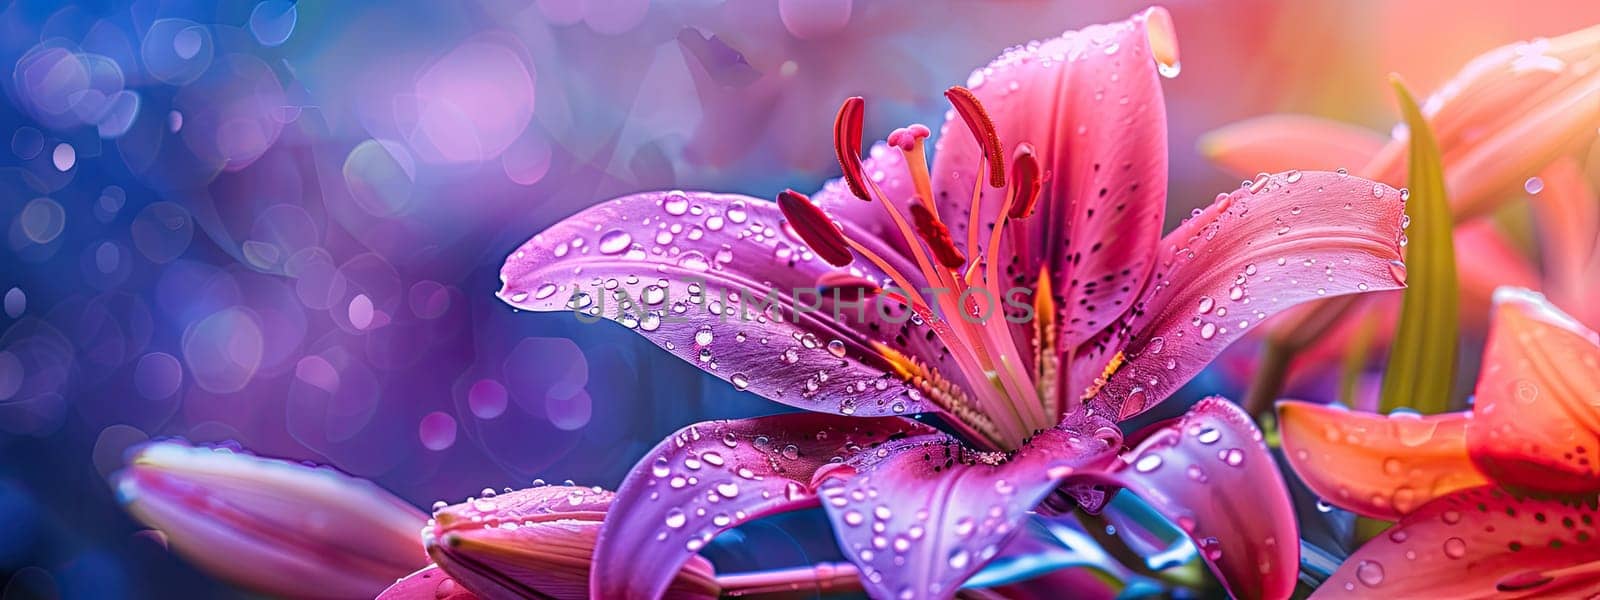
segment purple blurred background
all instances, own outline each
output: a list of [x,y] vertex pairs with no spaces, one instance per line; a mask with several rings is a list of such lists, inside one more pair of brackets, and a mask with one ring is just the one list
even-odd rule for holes
[[[419,506],[542,479],[614,486],[631,463],[661,436],[690,421],[778,412],[778,407],[738,393],[611,324],[584,325],[564,314],[519,315],[493,298],[500,258],[532,233],[587,205],[632,191],[679,187],[768,196],[785,186],[811,191],[836,172],[828,135],[840,99],[867,96],[869,138],[909,122],[942,120],[942,91],[1010,45],[1131,14],[1137,2],[774,0],[512,0],[353,2],[107,0],[71,4],[1,1],[0,204],[0,599],[224,596],[235,593],[183,565],[123,514],[105,480],[130,445],[162,435],[238,445],[258,453],[325,463],[378,482]],[[1596,6],[1505,6],[1480,2],[1346,3],[1196,2],[1170,2],[1183,48],[1183,75],[1165,83],[1172,140],[1171,219],[1235,184],[1193,151],[1199,134],[1242,117],[1283,110],[1320,114],[1386,130],[1393,119],[1383,75],[1401,71],[1416,89],[1431,90],[1468,58],[1502,42],[1565,31],[1600,16]],[[708,551],[721,567],[737,570],[835,557],[821,522],[803,514],[741,528]],[[1237,393],[1226,380],[1201,378],[1190,391]]]

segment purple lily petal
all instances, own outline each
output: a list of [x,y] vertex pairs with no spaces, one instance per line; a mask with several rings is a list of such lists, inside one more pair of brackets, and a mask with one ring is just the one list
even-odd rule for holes
[[[869,268],[842,271],[817,258],[787,226],[774,203],[741,196],[705,193],[657,192],[624,197],[592,207],[540,233],[514,252],[503,265],[501,298],[516,307],[536,311],[577,311],[585,319],[605,318],[624,323],[663,348],[744,390],[809,411],[864,416],[911,414],[934,409],[890,367],[903,359],[886,358],[880,350],[885,347],[929,365],[946,360],[903,309],[879,311],[877,298],[858,308],[817,301],[809,291],[829,283],[825,275],[849,272],[880,283],[883,275]],[[822,308],[797,311],[791,301],[800,289],[800,304]],[[869,237],[846,224],[846,233],[859,240]]]
[[116,490],[129,511],[139,520],[164,532],[174,550],[210,573],[234,583],[274,595],[310,598],[370,597],[428,562],[417,535],[426,520],[422,512],[368,482],[325,468],[315,468],[288,461],[261,458],[221,448],[194,447],[174,442],[156,442],[138,449],[127,468],[115,475]]
[[461,585],[435,565],[430,565],[396,582],[377,596],[376,600],[477,600],[480,598]]
[[[1043,266],[1051,272],[1053,293],[1073,301],[1061,305],[1060,348],[1069,349],[1088,339],[1132,306],[1155,264],[1155,247],[1161,233],[1167,185],[1167,130],[1155,54],[1176,60],[1170,17],[1164,9],[1154,8],[1122,22],[1093,26],[1050,40],[1013,49],[973,74],[967,84],[989,110],[1008,158],[1021,143],[1032,144],[1047,176],[1036,213],[1009,237],[1019,262],[1014,275],[1025,277],[1030,287]],[[934,186],[941,214],[958,239],[966,237],[975,172],[982,152],[961,121],[953,118],[944,125],[934,163]],[[1006,192],[987,187],[978,221],[986,236]]]
[[[1128,464],[1105,478],[1136,494],[1191,536],[1204,559],[1235,598],[1288,598],[1298,575],[1299,534],[1288,492],[1274,460],[1250,417],[1235,405],[1221,398],[1208,398],[1198,403],[1176,423],[1155,432],[1130,453]],[[1101,477],[1088,474],[1086,478],[1097,481]]]
[[1222,196],[1161,240],[1159,268],[1126,324],[1109,330],[1076,362],[1070,390],[1094,389],[1104,366],[1117,360],[1111,355],[1126,346],[1125,362],[1108,379],[1093,402],[1125,420],[1164,399],[1205,367],[1227,345],[1270,316],[1299,303],[1324,297],[1403,287],[1405,274],[1399,251],[1404,203],[1401,191],[1344,173],[1292,172],[1258,178],[1253,184]]
[[[601,489],[570,486],[541,486],[473,500],[439,510],[434,516],[434,524],[422,532],[430,554],[444,570],[472,591],[487,598],[586,598],[596,540],[615,495]],[[667,596],[682,598],[715,598],[719,591],[710,564],[701,558],[684,567],[667,571]]]
[[819,491],[843,551],[860,567],[869,593],[880,598],[941,598],[953,596],[960,584],[994,558],[1030,512],[1065,477],[1079,470],[1098,470],[1114,461],[1116,449],[1098,438],[1081,436],[1061,429],[1050,429],[1040,434],[1013,455],[973,452],[943,433],[918,435],[859,452],[838,470],[824,473]]
[[596,567],[590,581],[592,595],[608,598],[655,598],[664,590],[678,568],[721,531],[762,516],[816,505],[812,480],[817,469],[876,444],[905,435],[927,433],[930,429],[907,419],[848,419],[826,414],[799,413],[732,421],[713,421],[685,427],[646,454],[618,491],[610,518],[605,523],[594,556]]

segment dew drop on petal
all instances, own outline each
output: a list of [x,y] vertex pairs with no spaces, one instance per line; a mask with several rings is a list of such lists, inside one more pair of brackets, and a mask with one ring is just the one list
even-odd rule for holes
[[1379,562],[1370,560],[1363,560],[1358,565],[1356,570],[1357,578],[1365,585],[1369,587],[1376,587],[1382,584],[1384,580],[1385,574],[1383,567]]
[[1443,544],[1443,551],[1446,556],[1453,559],[1459,559],[1465,556],[1466,552],[1466,544],[1461,538],[1451,537],[1446,540]]
[[601,236],[599,243],[599,251],[603,254],[612,255],[617,254],[627,249],[632,242],[631,235],[625,231],[617,230],[613,230]]
[[1156,454],[1146,454],[1135,461],[1134,466],[1137,471],[1147,473],[1160,467],[1163,461],[1160,455]]
[[682,528],[687,522],[687,516],[681,509],[673,508],[666,515],[664,519],[665,526],[674,529]]

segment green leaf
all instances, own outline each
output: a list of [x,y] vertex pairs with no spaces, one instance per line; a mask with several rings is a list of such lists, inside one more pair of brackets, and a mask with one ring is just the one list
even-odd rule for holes
[[1404,290],[1403,305],[1382,385],[1381,406],[1385,412],[1398,408],[1411,408],[1423,413],[1438,413],[1448,410],[1456,363],[1458,328],[1458,290],[1452,232],[1452,217],[1447,198],[1439,150],[1433,134],[1411,95],[1396,75],[1391,77],[1408,128],[1410,137],[1408,178],[1409,197],[1405,211],[1411,222],[1405,233],[1409,236],[1405,268],[1408,287]]

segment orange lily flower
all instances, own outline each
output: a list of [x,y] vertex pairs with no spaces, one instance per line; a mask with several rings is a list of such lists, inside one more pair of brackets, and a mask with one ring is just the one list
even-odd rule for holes
[[1399,521],[1397,525],[1360,548],[1317,592],[1314,598],[1507,597],[1586,597],[1600,592],[1600,543],[1596,543],[1596,498],[1600,486],[1600,337],[1532,291],[1505,287],[1496,292],[1493,320],[1472,411],[1425,416],[1403,413],[1380,415],[1300,402],[1282,402],[1278,407],[1284,449],[1294,470],[1312,490],[1333,505],[1370,517]]

